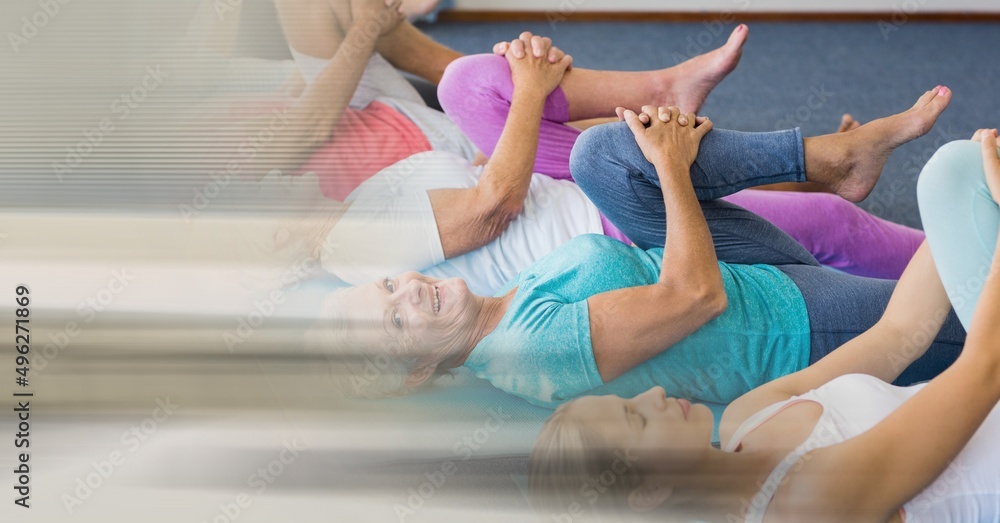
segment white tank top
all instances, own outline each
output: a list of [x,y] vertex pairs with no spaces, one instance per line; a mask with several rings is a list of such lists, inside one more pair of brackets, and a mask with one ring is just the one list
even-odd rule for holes
[[602,233],[603,227],[599,212],[575,183],[539,175],[533,175],[521,215],[511,222],[499,238],[481,248],[461,256],[446,260],[427,190],[444,188],[471,188],[476,186],[483,170],[454,155],[435,151],[415,155],[380,172],[353,191],[346,200],[351,206],[330,232],[324,245],[322,264],[327,271],[349,284],[359,285],[412,270],[437,278],[461,277],[473,292],[485,296],[492,296],[523,269],[576,236],[589,233]]
[[[746,522],[762,523],[768,505],[790,469],[806,454],[814,450],[841,443],[870,429],[887,417],[925,386],[895,387],[869,375],[854,374],[840,377],[811,392],[771,406],[757,413],[741,425],[723,450],[734,452],[749,433],[789,406],[805,401],[812,401],[822,406],[823,413],[809,437],[782,461],[770,475],[761,490],[753,499],[747,511]],[[997,407],[946,471],[927,488],[904,505],[900,513],[906,523],[1000,522],[1000,407]],[[938,420],[943,425],[948,420]]]
[[[407,80],[384,58],[374,52],[367,65],[349,106],[354,109],[363,109],[376,100],[392,107],[408,118],[421,130],[432,146],[433,150],[449,152],[471,161],[476,157],[477,149],[458,127],[444,113],[428,107],[414,86]],[[307,83],[311,84],[329,64],[330,60],[307,55],[290,48],[292,54],[301,74]]]

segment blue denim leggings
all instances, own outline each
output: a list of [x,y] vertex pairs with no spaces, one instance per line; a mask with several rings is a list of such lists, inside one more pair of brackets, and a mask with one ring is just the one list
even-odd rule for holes
[[[814,363],[838,347],[872,327],[884,313],[896,282],[848,275],[825,269],[798,243],[764,219],[740,207],[717,199],[751,187],[773,183],[806,181],[803,139],[798,129],[767,133],[747,133],[715,129],[704,137],[691,172],[692,181],[714,241],[719,261],[735,264],[765,264],[775,266],[790,277],[802,292],[808,310],[811,332],[810,363]],[[666,216],[660,184],[654,166],[647,161],[626,124],[614,123],[594,127],[583,133],[577,141],[571,157],[571,172],[577,183],[605,215],[641,249],[663,247],[666,234]],[[953,311],[928,353],[906,370],[896,383],[905,385],[931,379],[952,364],[964,345],[965,331]]]

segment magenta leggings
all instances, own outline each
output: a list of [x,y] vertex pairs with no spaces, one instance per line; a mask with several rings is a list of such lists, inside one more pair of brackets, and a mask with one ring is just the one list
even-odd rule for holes
[[[878,218],[835,195],[815,193],[758,191],[750,190],[723,198],[763,217],[800,243],[822,264],[854,275],[897,280],[924,239],[923,232]],[[492,55],[473,55],[458,59],[447,68],[438,89],[438,96],[446,113],[487,157],[491,157],[504,128],[511,104],[514,88],[506,58]],[[547,99],[544,106],[539,145],[533,171],[558,179],[572,179],[569,166],[570,154],[581,131],[569,126],[569,103],[562,89],[558,87]],[[602,216],[606,234],[626,242],[627,238]]]

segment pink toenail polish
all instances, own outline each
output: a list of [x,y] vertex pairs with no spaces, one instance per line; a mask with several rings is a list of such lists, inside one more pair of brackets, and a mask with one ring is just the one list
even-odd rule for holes
[[948,89],[947,87],[940,87],[938,94],[939,96],[943,96],[947,93]]

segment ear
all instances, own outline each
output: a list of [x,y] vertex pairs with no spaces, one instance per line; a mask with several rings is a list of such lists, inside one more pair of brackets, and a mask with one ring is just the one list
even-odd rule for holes
[[414,369],[404,381],[404,385],[409,388],[413,388],[418,387],[424,383],[435,374],[438,364],[436,363],[429,364],[423,364]]
[[629,494],[628,499],[628,504],[633,511],[642,513],[651,511],[662,505],[672,495],[673,487],[647,481],[643,481],[641,485],[632,490]]

